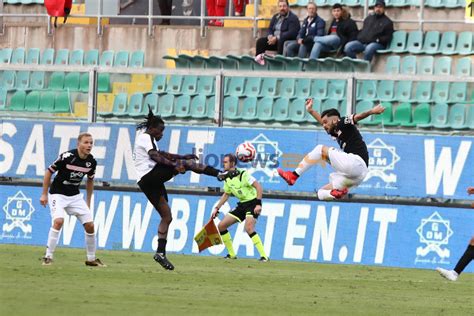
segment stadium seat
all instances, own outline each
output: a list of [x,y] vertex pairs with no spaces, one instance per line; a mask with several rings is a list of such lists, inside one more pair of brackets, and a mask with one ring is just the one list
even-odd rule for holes
[[143,109],[145,116],[148,112],[150,107],[152,109],[153,113],[159,113],[158,104],[158,95],[153,93],[146,95],[146,96],[144,100]]
[[392,39],[390,43],[386,49],[377,50],[377,53],[397,53],[397,54],[406,52],[407,32],[402,30],[394,31]]
[[[243,95],[245,86],[245,77],[230,77],[228,81],[227,80],[228,85],[227,89],[225,89],[227,95],[235,96],[239,96]],[[255,94],[256,95],[258,94],[258,90]]]
[[61,91],[55,95],[54,108],[54,112],[59,113],[71,113],[71,106],[70,102],[69,93],[66,91]]
[[474,130],[474,104],[471,104],[467,105],[467,111],[465,127],[470,129],[473,130]]
[[237,65],[239,70],[253,70],[256,63],[254,60],[255,59],[251,56],[241,56],[231,55],[227,55],[227,58],[235,60],[237,63]]
[[448,124],[450,128],[455,129],[465,129],[467,128],[466,121],[466,108],[464,104],[459,104],[459,103],[451,106],[449,112]]
[[[233,59],[224,56],[220,56],[216,58],[220,58],[222,64],[222,68],[224,69],[233,70],[238,69],[238,64],[237,60]],[[209,57],[212,58],[212,57],[213,56]]]
[[441,103],[448,102],[449,88],[449,82],[444,82],[440,81],[434,83],[433,94],[433,101],[436,103]]
[[26,92],[22,90],[20,90],[15,92],[10,101],[10,105],[9,110],[18,111],[23,111],[25,110],[25,106]]
[[450,75],[451,73],[451,66],[452,58],[448,56],[444,56],[444,57],[437,58],[434,64],[434,74],[437,75]]
[[238,114],[238,106],[239,101],[238,97],[234,96],[228,96],[224,98],[223,113],[223,115],[224,119],[233,120],[238,120],[242,117]]
[[152,92],[155,93],[165,93],[166,89],[166,82],[167,78],[166,75],[155,75],[152,85]]
[[53,72],[50,77],[49,82],[49,86],[48,84],[49,89],[56,90],[63,90],[64,86],[65,74],[64,72]]
[[54,64],[57,65],[68,65],[69,59],[69,50],[67,49],[61,49],[56,52],[56,55]]
[[40,99],[40,95],[38,91],[32,91],[26,95],[25,102],[25,111],[30,112],[37,112],[39,111]]
[[40,100],[40,110],[43,112],[51,113],[54,111],[55,103],[55,92],[51,91],[45,91],[41,93]]
[[69,72],[65,77],[64,85],[64,89],[69,90],[73,92],[79,91],[80,85],[80,73],[76,72]]
[[187,60],[190,68],[199,69],[204,69],[206,64],[206,58],[202,56],[198,55],[190,56],[192,55],[182,54],[181,54],[177,57],[183,59],[183,60]]
[[98,92],[109,92],[110,90],[110,74],[108,73],[99,73],[98,76]]
[[0,87],[0,110],[6,110],[7,97],[8,91],[5,89],[1,89]]
[[473,34],[470,30],[465,32],[461,32],[458,37],[457,41],[456,50],[458,54],[463,55],[471,55],[474,53],[473,46]]
[[197,93],[199,94],[206,95],[206,96],[214,94],[215,82],[215,77],[213,76],[199,76],[198,78]]
[[276,97],[277,95],[277,83],[278,79],[274,77],[270,78],[271,77],[269,77],[263,78],[262,86],[261,89],[260,96],[265,97]]
[[206,108],[207,118],[208,118],[214,121],[215,111],[216,101],[215,96],[210,96],[212,97],[206,98]]
[[45,72],[39,72],[35,71],[34,73],[33,71],[30,77],[30,88],[36,90],[40,90],[44,88],[45,84]]
[[286,62],[285,62],[280,58],[281,59],[277,59],[273,57],[265,55],[264,57],[265,63],[267,63],[268,70],[273,71],[285,71],[286,69]]
[[393,117],[393,121],[389,123],[386,125],[393,126],[413,127],[416,124],[412,123],[412,107],[410,103],[401,103],[397,105],[397,106],[394,110]]
[[[348,57],[345,57],[341,59],[340,67],[344,67],[344,61],[346,61],[350,60],[350,62],[352,65],[352,70],[355,72],[370,72],[371,70],[371,64],[369,61],[357,59],[352,59]],[[346,70],[346,72],[348,71],[350,70]]]
[[440,32],[438,31],[428,31],[425,35],[425,37],[422,50],[423,53],[433,55],[438,53],[439,48],[440,36]]
[[386,108],[385,109],[385,110],[382,114],[378,115],[373,115],[372,118],[371,124],[383,124],[381,125],[389,124],[392,122],[393,114],[393,110],[392,103],[388,102],[382,102],[381,105]]
[[114,51],[112,50],[108,50],[103,52],[100,58],[100,66],[107,67],[111,67],[113,66],[114,58]]
[[421,103],[423,104],[418,104],[415,108],[413,112],[413,122],[417,127],[421,127],[429,125],[430,121],[430,105],[427,103]]
[[306,121],[305,117],[306,115],[305,100],[304,98],[296,98],[290,103],[289,108],[288,116],[291,121],[297,123],[305,122]]
[[190,110],[191,96],[186,94],[178,97],[177,97],[175,106],[174,111],[175,116],[179,118],[186,118],[190,116]]
[[79,90],[80,92],[87,93],[89,90],[89,73],[82,73],[81,75],[80,73],[80,77]]
[[169,118],[174,116],[174,110],[175,96],[171,94],[165,94],[159,97],[159,113],[162,117]]
[[426,75],[432,75],[434,70],[434,57],[432,56],[425,56],[420,58],[419,63],[417,70],[417,74]]
[[452,55],[457,53],[456,48],[456,33],[453,31],[447,31],[449,32],[444,32],[441,39],[439,51],[444,55]]
[[1,62],[5,64],[9,64],[11,61],[13,50],[10,48],[5,48],[0,51],[1,53]]
[[207,117],[206,101],[206,97],[203,95],[197,95],[192,98],[190,106],[190,116],[195,119],[202,119]]
[[39,64],[40,60],[40,50],[37,48],[30,48],[27,53],[26,62],[28,64]]
[[449,108],[447,104],[445,103],[438,103],[433,106],[431,110],[431,126],[437,128],[441,129],[448,128],[450,127],[448,123],[448,112]]
[[401,59],[400,72],[401,74],[410,75],[415,75],[417,72],[417,67],[416,69],[417,61],[416,56],[406,56]]
[[289,99],[287,98],[278,98],[275,102],[273,108],[273,119],[278,122],[288,121],[289,119]]
[[166,92],[169,94],[169,93],[176,94],[181,94],[182,92],[183,80],[183,76],[181,75],[171,75],[167,84]]
[[261,80],[261,78],[253,77],[248,77],[245,84],[244,92],[243,94],[248,97],[249,96],[259,96],[260,94]]
[[454,8],[466,6],[465,5],[466,2],[465,2],[461,0],[444,0],[444,7],[449,8]]
[[89,50],[85,52],[84,60],[84,64],[87,66],[95,66],[99,64],[99,51],[96,49],[92,49],[94,50]]
[[377,94],[377,98],[381,101],[393,101],[394,99],[395,82],[391,80],[382,80],[378,83]]
[[12,53],[12,55],[10,63],[13,64],[24,64],[25,62],[25,49],[23,48],[15,48]]
[[471,63],[472,58],[470,57],[464,57],[457,60],[455,75],[460,76],[470,76],[472,72],[471,69],[472,68]]
[[175,68],[180,69],[188,69],[189,67],[189,61],[188,59],[184,59],[180,57],[176,56],[166,55],[162,58],[166,60],[174,61],[175,65]]
[[449,101],[447,102],[454,103],[461,103],[466,101],[467,93],[467,83],[465,82],[454,82],[450,84],[449,95]]
[[395,96],[395,100],[399,101],[400,102],[412,102],[411,96],[412,86],[412,81],[398,81],[396,85]]
[[[355,114],[358,113],[362,113],[368,111],[373,108],[374,105],[372,101],[364,100],[357,102],[355,109]],[[366,125],[371,125],[371,122],[373,118],[373,116],[368,116],[368,117],[356,123]]]
[[425,6],[436,8],[444,7],[444,0],[424,0],[425,2]]
[[361,83],[361,87],[357,96],[358,101],[359,100],[375,100],[377,97],[377,82],[374,80],[363,80]]
[[346,92],[346,80],[330,80],[328,86],[328,92],[327,94],[328,98],[336,99],[337,100],[341,100],[345,98]]
[[129,111],[128,115],[132,117],[141,117],[145,116],[148,112],[148,108],[147,107],[145,112],[144,110],[143,101],[143,94],[141,93],[136,93],[132,95],[131,95],[129,103]]
[[124,117],[128,115],[128,102],[127,104],[128,99],[128,95],[125,93],[120,93],[115,96],[112,112],[112,116],[120,117]]
[[298,57],[285,57],[280,55],[276,55],[274,60],[279,60],[283,63],[285,63],[285,69],[288,71],[299,71],[303,70],[304,66],[304,59],[302,59]]
[[52,65],[54,64],[54,60],[55,50],[51,48],[49,48],[44,50],[40,60],[40,63],[43,65]]
[[242,110],[242,119],[246,121],[249,120],[253,120],[257,119],[257,97],[248,97],[244,99]]
[[309,72],[313,71],[317,72],[321,71],[320,67],[321,63],[322,62],[318,59],[309,59],[304,61],[304,70]]
[[430,102],[432,99],[432,82],[428,81],[420,81],[416,82],[415,92],[415,96],[414,100],[417,102],[421,103],[426,102]]
[[224,68],[223,65],[223,60],[227,58],[226,57],[214,56],[209,56],[209,57],[205,59],[205,68],[208,69],[219,69]]
[[305,99],[309,97],[311,89],[312,82],[311,79],[307,78],[297,78],[295,81],[295,97]]
[[183,93],[186,94],[191,95],[195,95],[197,91],[198,77],[194,75],[185,75],[184,78],[183,83],[181,89],[182,90],[177,93],[174,94],[178,94]]
[[[317,122],[314,117],[307,111],[306,112],[305,100],[303,100],[304,112],[304,117],[306,122],[312,124],[318,124],[318,120]],[[313,99],[313,104],[312,108],[319,113],[323,112],[322,104],[321,100]],[[332,101],[328,101],[327,106],[330,107],[339,107],[338,103],[334,102],[334,100],[330,100]]]
[[75,49],[71,54],[69,64],[71,65],[78,66],[82,66],[84,62],[84,50],[80,49]]
[[338,62],[337,59],[335,59],[331,57],[325,57],[327,58],[319,59],[318,58],[320,72],[321,71],[324,72],[332,72],[336,71],[336,66]]
[[133,67],[138,68],[142,68],[144,65],[144,57],[145,59],[144,52],[142,51],[135,51],[131,54],[130,61],[130,66]]
[[279,92],[278,94],[282,97],[289,98],[293,98],[295,95],[295,79],[293,78],[283,78],[280,85]]
[[423,52],[422,50],[423,44],[423,32],[421,31],[411,31],[408,36],[407,43],[407,49],[408,53],[413,54],[419,54]]
[[310,96],[316,99],[323,100],[327,98],[328,94],[328,80],[324,79],[315,79],[311,80],[311,91]]
[[268,121],[273,120],[273,98],[271,97],[262,97],[257,103],[257,116],[260,121]]
[[322,112],[329,109],[337,109],[339,112],[339,101],[335,99],[325,99],[321,104],[321,112]]
[[129,54],[128,51],[122,51],[124,50],[117,52],[117,54],[115,54],[113,65],[115,67],[128,67],[129,58]]
[[0,81],[1,87],[3,89],[12,90],[15,88],[16,80],[16,72],[14,71],[4,71]]
[[28,71],[18,71],[16,74],[16,83],[15,85],[17,89],[24,90],[29,88],[29,84],[30,72]]
[[393,55],[388,57],[386,63],[385,68],[385,72],[388,74],[399,74],[400,72],[400,56],[398,55]]

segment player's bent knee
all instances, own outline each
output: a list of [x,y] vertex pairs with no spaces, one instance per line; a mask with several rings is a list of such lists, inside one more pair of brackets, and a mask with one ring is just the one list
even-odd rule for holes
[[86,222],[88,223],[84,223],[84,226],[83,224],[85,231],[89,234],[93,234],[94,232],[94,223],[92,222]]
[[53,224],[53,228],[56,230],[60,230],[62,228],[64,221],[64,219],[62,218],[56,218],[55,220],[54,218]]

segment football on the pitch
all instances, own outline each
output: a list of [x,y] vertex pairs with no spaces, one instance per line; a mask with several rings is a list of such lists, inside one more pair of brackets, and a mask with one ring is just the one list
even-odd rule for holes
[[256,152],[256,150],[254,146],[249,142],[244,142],[239,145],[236,150],[236,155],[237,159],[243,162],[247,162],[251,161],[255,158]]

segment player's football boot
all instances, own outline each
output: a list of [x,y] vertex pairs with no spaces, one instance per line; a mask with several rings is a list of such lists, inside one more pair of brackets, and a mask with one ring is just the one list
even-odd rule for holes
[[437,267],[436,269],[440,274],[442,276],[448,280],[452,281],[456,281],[458,277],[458,274],[453,270],[449,270]]
[[267,257],[260,257],[259,262],[267,262],[271,260]]
[[95,260],[89,261],[85,261],[85,265],[87,266],[96,267],[108,267],[103,263],[102,263],[100,259],[96,258]]
[[154,260],[160,264],[164,269],[170,270],[174,270],[174,266],[167,258],[164,254],[160,253],[155,253],[154,258]]
[[277,169],[277,170],[280,177],[281,177],[286,181],[288,185],[292,186],[295,183],[298,178],[293,172],[289,171],[284,171],[280,168]]
[[220,172],[217,176],[218,181],[223,181],[228,178],[232,178],[239,175],[240,174],[239,170],[235,169],[234,170],[224,171],[225,172]]
[[232,256],[229,254],[228,254],[224,257],[222,258],[227,259],[237,259],[237,256]]
[[48,257],[43,257],[42,260],[42,265],[52,265],[53,259]]
[[331,195],[336,199],[340,199],[344,197],[348,192],[348,189],[346,188],[342,189],[332,189],[330,192]]

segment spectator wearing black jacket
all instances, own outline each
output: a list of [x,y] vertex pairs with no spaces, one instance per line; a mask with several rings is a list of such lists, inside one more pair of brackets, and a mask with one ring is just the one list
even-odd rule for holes
[[313,2],[309,2],[307,6],[307,10],[308,16],[304,20],[301,28],[299,32],[297,37],[297,41],[290,44],[287,48],[287,56],[293,57],[297,55],[301,58],[306,58],[311,50],[313,46],[315,38],[319,36],[323,36],[325,32],[325,27],[326,23],[322,18],[317,15],[317,5]]
[[346,43],[357,39],[358,29],[355,21],[351,19],[348,11],[340,4],[338,3],[333,5],[332,10],[333,19],[328,29],[327,35],[315,37],[314,42],[309,59],[316,59],[320,57],[321,52],[329,52],[335,50],[337,50],[340,46],[343,50]]
[[374,13],[366,18],[363,23],[363,26],[357,37],[357,40],[349,42],[345,47],[344,52],[348,57],[355,58],[357,53],[362,52],[364,53],[364,60],[371,61],[376,51],[387,47],[391,41],[394,30],[392,20],[385,15],[385,2],[382,0],[376,0],[374,9]]
[[279,12],[272,17],[270,24],[268,37],[263,37],[258,39],[256,45],[256,55],[263,53],[267,50],[277,50],[279,55],[283,53],[283,45],[286,40],[295,40],[300,29],[300,25],[298,17],[290,11],[288,1],[286,0],[279,0],[278,4],[279,8]]

